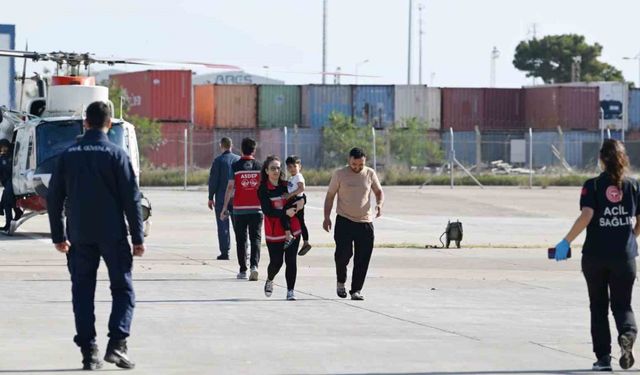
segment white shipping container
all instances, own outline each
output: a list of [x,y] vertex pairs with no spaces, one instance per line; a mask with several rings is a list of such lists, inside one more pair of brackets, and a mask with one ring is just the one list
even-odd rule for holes
[[395,85],[395,104],[394,102],[395,121],[399,122],[404,119],[415,118],[427,122],[430,129],[439,130],[441,127],[441,90],[438,88],[429,87],[422,85]]

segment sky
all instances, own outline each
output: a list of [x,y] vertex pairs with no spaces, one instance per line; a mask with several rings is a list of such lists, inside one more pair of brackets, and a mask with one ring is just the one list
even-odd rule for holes
[[[297,72],[318,73],[322,71],[322,0],[95,0],[89,1],[53,0],[12,1],[11,11],[0,14],[0,23],[16,25],[16,48],[23,49],[28,39],[29,49],[41,52],[57,51],[92,52],[100,56],[134,57],[161,60],[185,60],[238,65],[248,72],[284,80],[289,84],[321,83],[320,74],[297,74]],[[585,35],[589,43],[597,42],[604,47],[601,59],[621,69],[626,79],[638,82],[639,69],[638,60],[623,60],[624,56],[633,57],[640,53],[640,39],[634,29],[640,14],[640,0],[414,0],[414,23],[412,83],[419,83],[418,50],[418,4],[423,4],[423,83],[444,87],[487,87],[490,82],[491,49],[495,46],[501,52],[496,64],[496,87],[518,87],[532,84],[532,79],[514,68],[512,62],[516,44],[530,37],[535,23],[538,37],[551,34],[574,33]],[[328,71],[341,67],[344,72],[361,74],[377,76],[357,79],[360,84],[407,84],[407,72],[409,0],[328,0]],[[41,71],[42,66],[29,65],[28,72]],[[354,83],[354,77],[342,77],[342,84]],[[140,70],[136,66],[124,70]],[[22,63],[16,63],[19,72]]]

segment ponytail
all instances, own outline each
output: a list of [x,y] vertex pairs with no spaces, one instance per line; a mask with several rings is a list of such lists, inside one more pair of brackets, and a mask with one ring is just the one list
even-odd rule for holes
[[608,173],[614,183],[618,188],[622,188],[622,183],[626,173],[627,173],[629,166],[629,161],[624,144],[622,142],[612,139],[606,139],[603,143],[600,153],[600,160],[604,168],[604,171]]

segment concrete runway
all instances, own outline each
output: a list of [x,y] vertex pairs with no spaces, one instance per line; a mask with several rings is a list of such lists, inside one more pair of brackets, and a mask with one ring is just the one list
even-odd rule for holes
[[[134,373],[153,374],[545,374],[590,372],[592,361],[586,286],[579,269],[579,248],[574,249],[574,259],[560,263],[546,259],[546,248],[553,245],[566,233],[578,213],[579,188],[522,189],[516,188],[443,188],[387,187],[385,217],[376,221],[376,244],[362,303],[339,299],[335,294],[332,237],[321,229],[324,188],[311,188],[307,215],[312,243],[321,244],[298,261],[297,302],[285,301],[284,270],[278,275],[273,297],[265,298],[262,291],[269,253],[263,250],[259,282],[237,281],[235,253],[231,261],[215,261],[218,251],[213,214],[206,207],[205,190],[144,189],[154,207],[153,226],[145,256],[135,260],[134,274],[137,303],[129,346],[131,355],[138,365]],[[80,353],[72,341],[74,330],[69,279],[65,257],[54,250],[48,238],[47,217],[39,217],[24,225],[15,237],[0,237],[0,373],[70,373],[80,368]],[[101,351],[105,349],[110,298],[107,275],[102,264],[96,299],[97,330]],[[426,244],[437,244],[448,219],[460,219],[464,225],[463,249],[423,249]],[[120,371],[106,364],[104,370]]]

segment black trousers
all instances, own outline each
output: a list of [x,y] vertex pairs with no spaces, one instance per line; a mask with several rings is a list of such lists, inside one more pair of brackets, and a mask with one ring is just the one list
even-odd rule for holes
[[118,243],[104,244],[72,244],[71,248],[67,255],[68,268],[71,276],[72,286],[72,300],[77,334],[74,338],[74,342],[82,348],[95,344],[96,331],[95,326],[94,301],[97,273],[101,256],[104,260],[108,270],[112,300],[112,306],[110,318],[108,323],[110,340],[117,341],[125,339],[129,336],[135,303],[135,296],[132,283],[132,251],[126,239]]
[[611,353],[611,335],[609,326],[608,313],[610,306],[616,323],[618,335],[629,334],[634,340],[638,332],[631,304],[633,287],[636,276],[636,264],[635,259],[611,260],[587,255],[583,255],[582,262],[582,270],[587,283],[590,302],[591,322],[591,333],[594,352],[598,358]]
[[294,290],[297,276],[297,253],[300,242],[300,237],[296,237],[292,243],[288,248],[284,249],[284,243],[267,243],[270,258],[270,262],[268,266],[268,279],[273,280],[280,270],[284,262],[286,266],[285,276],[288,290]]
[[336,219],[334,237],[336,244],[336,249],[334,257],[336,265],[337,281],[340,283],[345,283],[347,278],[347,267],[352,257],[354,257],[353,273],[350,293],[360,291],[363,287],[372,254],[374,242],[374,227],[372,223],[357,223],[338,215]]
[[249,238],[251,251],[250,260],[250,267],[258,267],[260,256],[261,236],[263,217],[261,213],[257,213],[255,214],[245,214],[233,215],[233,228],[235,233],[237,250],[237,256],[240,269],[241,272],[247,272],[247,266],[246,261],[247,253],[247,237]]

